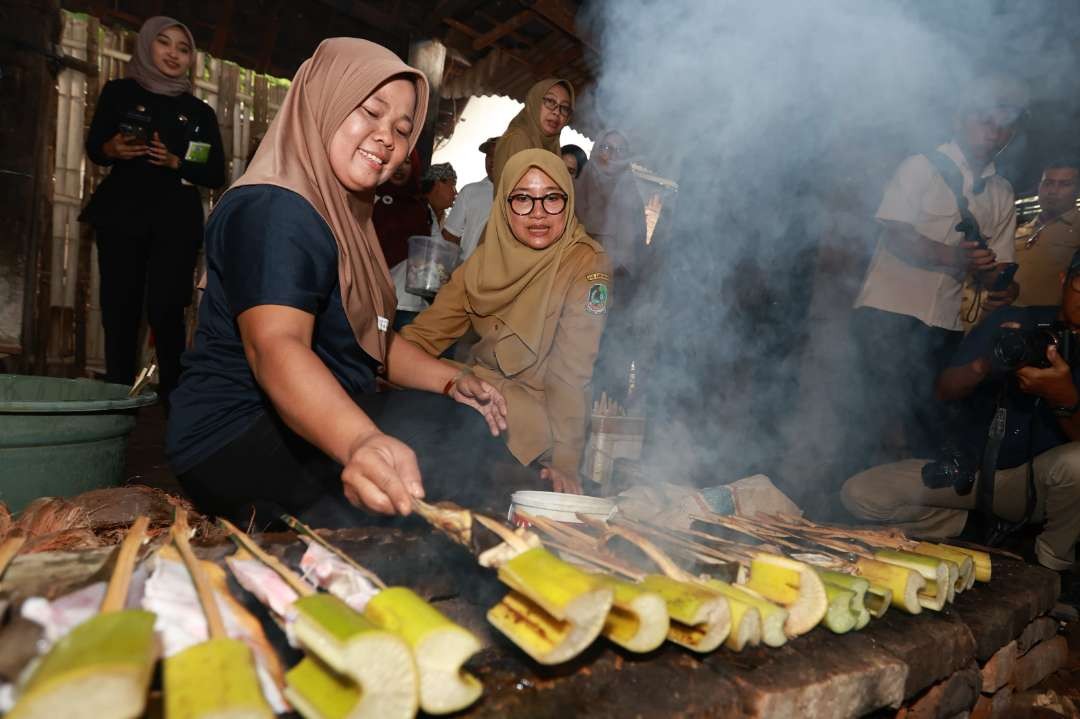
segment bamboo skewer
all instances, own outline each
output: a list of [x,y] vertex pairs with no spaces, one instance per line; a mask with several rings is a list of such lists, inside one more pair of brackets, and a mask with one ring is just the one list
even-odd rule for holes
[[474,520],[497,535],[506,544],[519,551],[526,551],[532,547],[520,536],[516,534],[502,523],[478,513],[473,513],[472,516]]
[[854,543],[818,536],[808,537],[792,529],[771,526],[766,519],[755,522],[739,517],[710,513],[706,514],[691,514],[691,519],[733,530],[761,541],[774,543],[793,551],[805,551],[808,546],[815,549],[824,550],[830,553],[841,553],[847,561],[854,561],[857,557],[872,558],[872,554]]
[[227,638],[227,634],[222,616],[211,586],[202,568],[191,547],[188,535],[190,530],[187,520],[187,511],[181,508],[177,508],[174,521],[170,531],[172,539],[191,578],[207,621],[208,632],[211,639]]
[[669,556],[647,538],[627,527],[609,524],[583,515],[578,516],[589,525],[604,532],[607,538],[613,535],[620,536],[634,544],[654,562],[666,576],[677,581],[688,582],[695,582],[696,578],[691,575],[673,562]]
[[178,507],[170,532],[171,538],[192,581],[207,624],[208,640],[193,645],[167,658],[164,663],[163,678],[165,690],[165,715],[171,719],[208,719],[212,717],[234,717],[269,718],[274,715],[260,688],[256,665],[250,648],[242,640],[229,638],[217,600],[203,565],[195,555],[190,545],[187,512]]
[[149,523],[149,517],[144,515],[137,518],[129,530],[123,541],[117,554],[116,562],[107,589],[105,596],[100,607],[100,612],[104,613],[122,610],[125,604],[130,586],[131,577],[136,563],[138,551],[145,538]]
[[321,547],[332,553],[371,582],[380,589],[386,589],[387,585],[374,573],[361,565],[339,548],[326,540],[318,534],[310,527],[291,515],[282,515],[282,520],[293,530],[309,538]]
[[[635,581],[641,581],[646,575],[610,556],[605,556],[595,543],[595,539],[584,533],[560,523],[541,517],[529,515],[529,522],[549,536],[543,543],[553,548],[589,562],[602,569],[614,572]],[[560,539],[551,539],[556,536]]]
[[301,597],[316,595],[316,590],[309,583],[305,582],[279,560],[265,551],[247,535],[226,519],[219,518],[219,523],[230,535],[234,541],[279,575]]
[[150,518],[140,515],[130,528],[117,552],[114,566],[98,614],[77,625],[57,641],[36,666],[23,686],[17,703],[7,715],[12,719],[39,719],[70,715],[70,708],[77,703],[83,716],[142,716],[145,710],[147,692],[157,657],[157,644],[154,637],[155,615],[143,609],[124,609],[140,546],[145,538]]
[[638,533],[650,535],[666,543],[672,544],[691,554],[696,558],[700,558],[706,561],[718,560],[727,563],[738,563],[749,560],[751,552],[747,551],[736,551],[729,553],[674,535],[668,531],[655,526],[617,517],[611,519],[617,525],[627,527]]

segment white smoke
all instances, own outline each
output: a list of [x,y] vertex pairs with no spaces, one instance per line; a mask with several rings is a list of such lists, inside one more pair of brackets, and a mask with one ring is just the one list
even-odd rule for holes
[[[1002,71],[1028,84],[1036,99],[1075,91],[1074,60],[1064,56],[1080,22],[1066,2],[845,0],[595,0],[577,19],[600,54],[596,86],[580,105],[593,111],[593,126],[617,126],[629,136],[645,165],[680,182],[677,212],[661,220],[645,322],[649,336],[639,339],[644,354],[655,343],[660,355],[643,379],[654,399],[652,460],[665,480],[729,481],[745,471],[778,469],[783,453],[800,450],[812,463],[843,450],[837,444],[839,414],[857,413],[863,387],[847,372],[842,324],[862,274],[857,258],[866,256],[874,240],[873,214],[883,186],[903,155],[926,151],[949,138],[953,114],[970,100],[977,78]],[[802,481],[788,457],[787,483]]]

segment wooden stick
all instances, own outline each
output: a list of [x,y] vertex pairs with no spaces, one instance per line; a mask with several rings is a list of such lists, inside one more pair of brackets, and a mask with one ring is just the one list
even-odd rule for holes
[[177,506],[173,524],[170,531],[171,537],[190,575],[206,619],[210,639],[228,638],[223,619],[212,588],[199,561],[192,550],[189,539],[190,529],[187,520],[187,511]]
[[302,597],[314,595],[317,591],[296,573],[287,567],[282,562],[265,551],[248,535],[244,533],[227,520],[219,518],[218,522],[230,535],[236,543],[245,549],[260,561],[275,572],[295,591]]
[[20,530],[13,530],[6,538],[0,548],[0,578],[2,578],[6,570],[26,541],[26,535]]
[[620,563],[612,561],[598,554],[576,547],[550,540],[545,542],[546,545],[561,552],[565,552],[588,562],[602,569],[620,574],[636,582],[640,582],[645,578],[645,574]]
[[473,519],[497,535],[508,545],[514,549],[522,552],[530,549],[529,545],[519,536],[500,522],[478,513],[473,513]]
[[641,535],[625,527],[608,524],[594,518],[579,514],[578,517],[588,525],[602,529],[605,533],[618,535],[634,544],[660,568],[662,572],[670,578],[679,581],[694,581],[692,576],[673,562],[669,556],[649,540]]
[[568,525],[545,517],[524,513],[529,522],[544,532],[551,534],[558,534],[568,541],[588,546],[596,547],[597,543],[597,538]]
[[591,562],[601,568],[619,573],[639,582],[644,578],[644,574],[612,557],[604,556],[596,545],[595,538],[561,523],[542,517],[528,515],[530,523],[549,536],[547,540],[542,540],[547,545],[560,551],[564,551]]
[[381,589],[385,589],[387,585],[375,573],[361,565],[343,551],[319,535],[310,527],[291,515],[282,515],[283,520],[292,529],[309,538],[321,547],[332,553],[374,584]]
[[100,607],[100,613],[114,612],[122,610],[125,605],[132,575],[136,563],[138,550],[145,539],[149,523],[149,517],[144,515],[137,518],[126,535],[117,553],[116,563],[109,581],[105,596]]
[[687,539],[671,535],[665,531],[652,526],[631,521],[624,518],[619,518],[615,520],[616,526],[624,526],[643,535],[650,535],[662,541],[676,546],[694,554],[696,559],[702,557],[712,560],[717,560],[728,563],[738,563],[741,559],[732,559],[731,555],[725,554],[718,550]]

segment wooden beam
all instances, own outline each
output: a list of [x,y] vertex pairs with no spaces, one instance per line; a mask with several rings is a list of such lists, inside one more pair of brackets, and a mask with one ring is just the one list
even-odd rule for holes
[[382,31],[388,35],[399,36],[407,34],[412,28],[399,17],[388,14],[376,8],[371,4],[362,0],[319,0],[324,4],[351,18],[358,20],[376,30]]
[[[508,33],[509,37],[516,42],[524,45],[527,47],[532,47],[536,42],[532,39],[515,30]],[[494,25],[499,23],[500,21],[489,14],[482,11],[476,11],[476,16]]]
[[579,43],[575,43],[556,55],[550,57],[542,63],[537,63],[535,73],[537,77],[543,78],[551,76],[564,76],[559,71],[566,66],[583,57],[583,49]]
[[[471,38],[476,38],[480,36],[480,32],[462,22],[449,17],[444,17],[441,21],[451,28],[459,31]],[[500,47],[498,50],[517,62],[530,68],[533,63],[516,51]]]
[[420,35],[427,36],[433,36],[440,23],[448,19],[454,19],[454,16],[475,11],[476,8],[483,4],[484,0],[441,0],[430,13],[427,20],[420,29]]
[[579,35],[576,27],[575,12],[564,0],[520,0],[524,5],[530,8],[554,27],[562,31],[591,50],[598,52],[589,40]]
[[234,6],[234,0],[222,0],[219,8],[218,17],[213,36],[209,49],[209,53],[216,58],[222,58],[225,54],[228,44],[231,28]]
[[496,42],[503,37],[515,31],[533,18],[533,14],[531,10],[523,10],[505,21],[497,25],[489,31],[482,34],[474,39],[473,44],[473,50],[480,50]]

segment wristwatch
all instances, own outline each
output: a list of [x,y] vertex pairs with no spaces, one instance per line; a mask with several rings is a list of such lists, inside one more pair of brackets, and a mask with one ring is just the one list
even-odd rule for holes
[[1066,406],[1065,405],[1053,407],[1052,410],[1053,414],[1057,417],[1066,418],[1072,418],[1080,409],[1080,401],[1072,405]]

